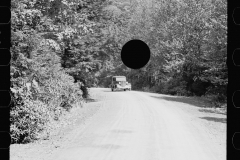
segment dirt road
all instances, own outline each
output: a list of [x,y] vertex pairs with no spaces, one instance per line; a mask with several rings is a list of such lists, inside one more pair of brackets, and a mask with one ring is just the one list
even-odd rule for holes
[[205,119],[198,117],[202,114],[211,114],[217,116],[216,119],[224,119],[225,115],[195,111],[198,107],[174,101],[170,101],[171,97],[157,94],[131,91],[123,92],[111,92],[110,89],[93,89],[102,94],[105,99],[102,101],[103,109],[82,127],[76,128],[67,136],[72,138],[54,151],[49,158],[51,160],[134,160],[222,160],[226,159],[226,131],[226,123],[215,121],[209,122]]

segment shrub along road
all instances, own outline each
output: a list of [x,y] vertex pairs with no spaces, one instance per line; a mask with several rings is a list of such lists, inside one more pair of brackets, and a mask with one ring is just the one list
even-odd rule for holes
[[[93,117],[89,118],[83,123],[78,123],[69,131],[65,134],[56,146],[51,149],[46,153],[37,154],[34,151],[44,150],[38,145],[34,145],[31,152],[22,150],[22,158],[18,154],[18,158],[15,156],[16,159],[44,159],[52,160],[56,159],[61,160],[161,160],[159,159],[168,160],[226,160],[226,115],[211,109],[204,108],[198,104],[188,103],[185,97],[169,96],[159,94],[131,91],[125,91],[112,92],[106,88],[96,88],[91,90],[92,94],[100,98],[96,101],[92,101],[86,104],[90,106],[99,105],[99,111],[94,114],[87,113]],[[11,152],[11,155],[19,151],[16,146]]]

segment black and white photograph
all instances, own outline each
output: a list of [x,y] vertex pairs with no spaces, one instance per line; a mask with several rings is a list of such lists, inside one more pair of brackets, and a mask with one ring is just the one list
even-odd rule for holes
[[227,55],[227,0],[222,0],[11,0],[11,29],[10,94],[11,98],[10,111],[10,160],[227,160],[227,94],[228,78]]

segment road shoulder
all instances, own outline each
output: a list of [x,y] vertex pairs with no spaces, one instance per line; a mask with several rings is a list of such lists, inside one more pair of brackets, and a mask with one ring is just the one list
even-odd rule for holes
[[219,155],[219,159],[224,159],[224,156],[226,156],[226,137],[227,129],[226,131],[227,124],[226,126],[227,117],[226,112],[224,109],[214,108],[209,105],[211,104],[208,104],[201,100],[201,98],[194,97],[172,96],[153,93],[150,93],[142,92],[139,94],[145,94],[150,97],[155,99],[156,100],[162,101],[167,104],[168,107],[177,112],[179,112],[179,115],[185,115],[185,116],[181,118],[185,119],[185,121],[190,123],[197,127],[202,128],[204,128],[206,135],[212,143],[215,143],[218,148],[218,150],[222,150],[221,155]]
[[103,105],[104,95],[96,89],[90,89],[90,98],[83,104],[83,108],[79,106],[74,108],[69,112],[72,112],[65,117],[64,118],[68,121],[68,125],[64,125],[66,126],[55,131],[55,133],[51,136],[50,136],[48,140],[39,140],[32,143],[24,144],[14,144],[10,145],[10,159],[13,160],[30,160],[35,159],[33,160],[47,159],[52,153],[54,151],[59,148],[65,143],[66,143],[71,140],[71,135],[74,133],[72,133],[76,127],[81,127],[83,128],[88,121],[91,121],[91,117],[92,117],[99,112],[97,111],[101,110],[101,108]]

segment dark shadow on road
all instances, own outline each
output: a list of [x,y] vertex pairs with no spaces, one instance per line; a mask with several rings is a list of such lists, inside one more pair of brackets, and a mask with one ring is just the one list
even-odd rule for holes
[[123,90],[116,91],[106,90],[105,90],[102,92],[127,92]]
[[179,102],[189,104],[194,106],[203,108],[208,107],[210,107],[210,104],[209,103],[194,99],[191,97],[165,97],[163,96],[159,97],[155,96],[151,96],[151,97],[159,99],[161,99],[169,101]]
[[218,122],[222,123],[226,123],[227,119],[226,121],[226,118],[222,118],[212,117],[201,117],[199,118],[204,119],[210,121]]
[[226,113],[223,113],[211,110],[205,109],[199,109],[200,112],[211,113],[221,114],[226,115]]
[[95,99],[90,98],[86,98],[85,101],[87,103],[93,102],[97,102],[97,100]]

